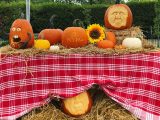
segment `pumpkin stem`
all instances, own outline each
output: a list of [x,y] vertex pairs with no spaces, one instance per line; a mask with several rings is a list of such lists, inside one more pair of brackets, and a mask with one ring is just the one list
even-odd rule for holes
[[53,27],[54,29],[54,21],[57,16],[56,14],[54,14],[50,17],[49,21],[52,29]]
[[84,24],[83,21],[82,21],[79,19],[74,19],[73,24],[73,26],[77,27],[81,27],[84,28]]

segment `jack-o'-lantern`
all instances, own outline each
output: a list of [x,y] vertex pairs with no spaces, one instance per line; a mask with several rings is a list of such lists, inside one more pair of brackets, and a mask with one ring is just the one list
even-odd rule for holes
[[110,29],[120,30],[130,28],[132,26],[133,18],[132,13],[130,9],[127,5],[123,4],[116,4],[111,6],[106,10],[104,18],[105,26]]
[[34,45],[34,35],[32,27],[30,23],[28,23],[30,22],[24,19],[18,19],[14,21],[10,29],[9,38],[9,42],[11,47],[17,49],[23,49],[31,47]]
[[45,29],[41,31],[38,36],[39,39],[45,39],[49,41],[51,45],[53,45],[61,41],[62,31],[61,31],[58,29]]
[[85,29],[84,29],[81,27],[69,27],[65,29],[62,36],[62,45],[68,48],[73,48],[82,47],[88,44],[88,39]]
[[84,91],[86,92],[81,93],[78,95],[71,98],[64,99],[62,102],[62,107],[64,112],[72,116],[76,116],[74,117],[78,116],[83,115],[90,111],[92,106],[92,99],[88,91]]

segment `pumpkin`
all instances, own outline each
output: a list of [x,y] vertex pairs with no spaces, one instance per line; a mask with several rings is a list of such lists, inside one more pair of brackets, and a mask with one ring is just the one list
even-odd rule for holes
[[50,42],[47,40],[37,39],[39,40],[35,40],[34,48],[35,47],[37,49],[44,49],[48,50],[50,47]]
[[115,45],[116,43],[116,37],[114,33],[112,32],[108,32],[110,31],[106,32],[106,39],[113,42]]
[[11,29],[10,27],[9,39],[9,43],[12,48],[19,49],[23,49],[31,47],[34,45],[34,35],[33,30],[31,25],[27,20],[23,19],[16,19],[12,24]]
[[89,93],[86,91],[74,97],[65,99],[62,101],[62,105],[63,111],[67,114],[71,115],[72,116],[78,116],[83,115],[90,111],[92,106],[92,98],[91,98]]
[[108,40],[101,40],[103,41],[99,41],[97,44],[98,48],[104,48],[102,49],[109,48],[114,48],[115,45],[112,41]]
[[61,41],[63,33],[63,30],[61,29],[57,29],[60,33],[61,35],[61,37],[59,41],[60,43]]
[[51,45],[53,45],[61,41],[61,37],[62,35],[60,31],[61,30],[53,29],[45,29],[41,31],[38,36],[38,39],[44,39],[49,41]]
[[142,41],[138,38],[126,38],[122,41],[122,45],[127,48],[142,48]]
[[52,47],[51,45],[49,50],[52,51],[59,51],[60,50],[59,46],[52,45]]
[[116,4],[111,6],[106,10],[104,18],[105,26],[110,29],[120,30],[130,28],[132,25],[133,20],[133,16],[131,11],[129,7],[127,5],[123,4]]
[[75,48],[82,47],[88,44],[88,39],[86,31],[81,27],[69,27],[65,29],[62,36],[62,45],[68,48]]

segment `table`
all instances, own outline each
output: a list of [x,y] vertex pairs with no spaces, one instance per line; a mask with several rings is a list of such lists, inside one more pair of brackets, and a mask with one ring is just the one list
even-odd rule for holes
[[102,88],[104,92],[121,105],[142,120],[160,120],[160,51],[155,53],[142,53],[123,55],[115,55],[111,56],[105,55],[91,55],[73,54],[65,55],[47,54],[43,55],[31,56],[27,57],[19,54],[15,55],[1,55],[0,66],[0,119],[5,120],[10,120],[15,119],[25,114],[30,111],[34,108],[47,104],[50,100],[50,96],[65,98],[72,97],[92,87],[93,84],[98,84]]

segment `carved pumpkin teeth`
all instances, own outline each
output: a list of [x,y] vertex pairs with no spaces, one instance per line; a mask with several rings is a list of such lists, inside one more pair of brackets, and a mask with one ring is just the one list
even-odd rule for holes
[[18,35],[14,35],[13,38],[13,42],[20,42],[21,40],[21,39]]

